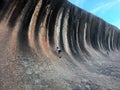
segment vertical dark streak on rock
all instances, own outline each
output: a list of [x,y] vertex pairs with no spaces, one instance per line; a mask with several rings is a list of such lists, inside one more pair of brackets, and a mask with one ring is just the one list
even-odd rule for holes
[[18,33],[18,38],[20,50],[21,48],[23,51],[27,51],[25,50],[28,49],[29,45],[28,42],[29,44],[28,39],[28,34],[29,26],[31,19],[33,13],[36,5],[37,3],[32,2],[34,1],[30,1],[28,2],[26,7],[27,7],[24,13],[25,13],[22,17],[22,19],[20,29]]
[[90,37],[91,36],[90,33],[91,29],[90,31],[91,25],[91,21],[93,17],[91,14],[89,14],[87,22],[88,23],[87,28],[86,35],[87,33],[86,37],[86,41],[89,46],[91,46]]
[[115,51],[116,49],[116,40],[117,34],[115,34],[116,33],[117,33],[114,29],[114,34],[113,35],[114,35],[113,40],[113,45]]
[[2,0],[0,2],[0,13],[3,8],[5,4],[5,2],[6,1]]
[[[60,26],[61,24],[60,29],[60,46],[64,52],[66,52],[65,49],[65,47],[63,41],[64,38],[62,37],[63,29],[64,24],[63,26],[64,20],[64,18],[66,13],[67,7],[66,8],[66,3],[64,3],[63,6],[63,12],[61,22]],[[67,28],[68,28],[68,27],[67,26]]]
[[[77,43],[76,39],[77,41],[76,36],[76,32],[77,18],[79,18],[75,15],[77,15],[76,11],[77,13],[77,8],[75,8],[71,6],[70,9],[68,23],[68,29],[67,33],[69,46],[73,48],[70,48],[71,52],[75,59],[76,58],[80,56],[78,55],[79,53],[77,47]],[[76,10],[75,11],[75,9],[76,9]]]
[[[53,48],[54,44],[54,40],[53,42],[54,38],[54,32],[55,24],[58,12],[59,12],[60,8],[63,4],[63,1],[59,1],[57,2],[56,0],[56,3],[53,3],[52,1],[51,6],[51,10],[52,14],[51,12],[50,22],[47,22],[47,25],[49,25],[48,28],[49,32],[48,35],[50,43],[50,44]],[[54,4],[56,5],[53,5]],[[55,18],[52,18],[53,17]]]
[[100,24],[99,29],[98,39],[99,45],[99,50],[102,50],[103,48],[102,40],[103,42],[102,37],[103,30],[102,32],[103,28],[102,24],[103,25],[102,21],[101,20],[99,23]]
[[118,48],[120,51],[120,33],[119,31],[118,40]]
[[18,0],[20,1],[16,1],[16,6],[10,18],[8,25],[11,27],[13,27],[15,24],[17,19],[21,14],[21,13],[25,6],[27,2],[27,0],[23,1],[25,0]]
[[[15,2],[17,1],[13,0],[7,0],[5,1],[6,0],[2,1],[4,2],[4,6],[1,6],[2,10],[0,12],[0,23],[1,21],[4,17],[9,9],[10,7],[11,9],[11,5]],[[2,4],[2,3],[1,2],[1,4]]]
[[112,41],[113,30],[111,30],[110,33],[111,33],[110,36],[110,46],[111,50],[113,50]]
[[115,33],[117,34],[116,39],[116,47],[118,51],[119,49],[119,42],[120,44],[119,40],[120,42],[119,32]]
[[85,12],[81,11],[81,16],[80,20],[78,33],[79,43],[79,47],[80,47],[83,54],[87,54],[89,57],[89,54],[85,47],[84,39],[84,35],[85,23],[87,23],[86,20],[87,14]]
[[108,45],[109,47],[108,43],[109,45],[108,40],[109,35],[108,34],[109,30],[109,26],[110,25],[106,24],[105,29],[106,30],[105,33],[105,50],[109,51],[109,48]]
[[99,32],[98,29],[98,25],[97,21],[98,19],[93,17],[92,22],[91,20],[90,31],[90,38],[91,44],[94,49],[98,50],[98,48],[97,37]]
[[42,26],[42,24],[44,20],[47,10],[47,5],[50,4],[50,0],[43,0],[41,5],[42,5],[39,11],[39,14],[38,14],[35,28],[35,36],[34,34],[35,38],[35,43],[38,44],[38,42],[39,38],[38,38],[40,30],[42,29],[40,29]]
[[100,37],[102,42],[101,43],[104,50],[105,48],[105,42],[106,44],[105,39],[105,22],[103,20],[102,25]]

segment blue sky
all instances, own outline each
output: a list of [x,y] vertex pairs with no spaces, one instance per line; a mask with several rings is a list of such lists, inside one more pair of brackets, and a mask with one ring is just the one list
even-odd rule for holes
[[120,0],[67,0],[69,1],[76,5],[77,6],[89,12],[90,12],[106,21],[109,23],[110,23],[116,26],[120,29]]

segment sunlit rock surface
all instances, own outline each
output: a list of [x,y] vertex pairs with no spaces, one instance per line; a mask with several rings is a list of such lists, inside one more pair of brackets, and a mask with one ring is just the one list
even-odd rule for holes
[[[120,30],[116,27],[111,25],[99,18],[73,5],[65,0],[1,0],[0,3],[0,90],[119,90],[120,88]],[[58,57],[61,56],[57,54],[56,47],[60,47],[62,49],[61,58]]]

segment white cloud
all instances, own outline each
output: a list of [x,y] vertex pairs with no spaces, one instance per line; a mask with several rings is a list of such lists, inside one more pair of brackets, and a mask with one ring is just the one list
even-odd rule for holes
[[110,2],[103,2],[103,3],[98,5],[97,7],[90,11],[93,13],[96,13],[100,11],[102,12],[103,11],[109,10],[110,9],[114,6],[118,4],[120,4],[120,0],[114,0]]

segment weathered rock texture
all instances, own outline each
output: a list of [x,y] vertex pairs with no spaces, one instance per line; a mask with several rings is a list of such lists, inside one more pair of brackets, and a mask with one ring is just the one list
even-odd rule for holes
[[[0,90],[119,90],[120,88],[120,30],[114,26],[107,23],[101,19],[71,4],[65,0],[1,0],[0,3]],[[59,56],[56,52],[56,48],[57,46],[62,48],[62,58],[59,58]]]

